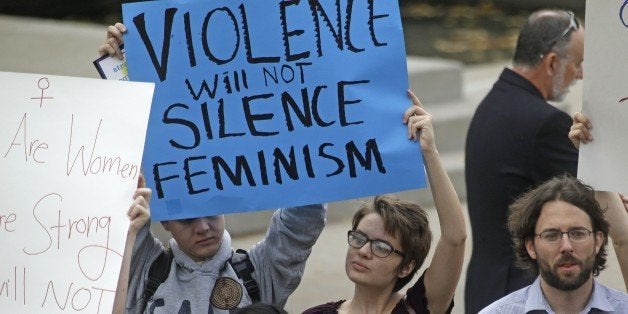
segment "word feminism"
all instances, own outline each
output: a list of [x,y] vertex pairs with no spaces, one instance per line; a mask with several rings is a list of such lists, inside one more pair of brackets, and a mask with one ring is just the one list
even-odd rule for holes
[[[309,145],[304,145],[299,153],[301,160],[297,159],[294,145],[290,147],[287,153],[278,147],[272,150],[270,154],[260,149],[254,157],[242,155],[234,156],[235,165],[231,166],[224,156],[191,156],[184,159],[181,166],[177,161],[164,162],[154,164],[153,170],[158,198],[164,198],[164,182],[175,179],[183,180],[186,185],[188,194],[192,195],[210,191],[209,186],[211,179],[204,179],[205,183],[200,186],[194,184],[192,179],[197,176],[203,176],[208,174],[207,170],[213,172],[214,181],[213,183],[218,190],[223,190],[225,178],[236,187],[245,184],[253,186],[270,184],[268,170],[271,166],[274,171],[274,183],[283,184],[283,174],[293,180],[300,180],[300,173],[305,171],[308,178],[315,178],[317,174],[312,164],[312,153]],[[364,154],[353,140],[345,144],[346,160],[327,151],[335,148],[333,143],[323,143],[318,146],[316,157],[323,158],[333,163],[336,169],[324,175],[328,177],[339,175],[344,172],[347,163],[350,178],[357,178],[357,168],[358,164],[366,170],[373,170],[375,161],[378,172],[384,174],[386,170],[377,143],[375,139],[369,139],[363,144]],[[177,167],[183,174],[174,174],[170,171],[163,175],[164,169]],[[255,178],[254,172],[259,174],[259,178]],[[206,170],[194,171],[199,167]],[[257,169],[253,169],[253,165],[257,165]],[[272,159],[271,163],[266,159]]]

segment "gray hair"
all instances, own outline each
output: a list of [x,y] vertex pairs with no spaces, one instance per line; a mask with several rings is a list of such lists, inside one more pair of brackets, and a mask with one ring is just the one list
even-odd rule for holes
[[[514,67],[536,67],[540,62],[543,55],[551,51],[556,52],[560,59],[567,57],[567,46],[569,45],[573,31],[570,28],[573,13],[567,11],[557,10],[541,10],[533,13],[529,16],[527,21],[521,30],[518,39],[513,60]],[[580,25],[579,21],[575,18],[577,25]]]

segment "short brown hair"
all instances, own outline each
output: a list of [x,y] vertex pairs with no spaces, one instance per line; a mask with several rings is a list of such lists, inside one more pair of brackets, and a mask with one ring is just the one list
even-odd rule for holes
[[539,271],[537,261],[531,258],[526,249],[525,240],[535,238],[535,230],[543,205],[548,202],[559,200],[572,204],[585,212],[590,218],[594,233],[600,230],[603,234],[603,243],[595,258],[593,275],[598,276],[600,271],[604,269],[606,261],[609,225],[604,216],[604,212],[596,200],[593,188],[584,184],[577,179],[569,175],[562,175],[549,180],[518,198],[510,207],[508,226],[514,242],[514,250],[517,256],[518,265],[525,269],[529,269],[538,275]]
[[355,230],[362,219],[368,214],[375,213],[382,217],[385,231],[389,234],[398,238],[401,245],[400,250],[404,252],[405,256],[397,269],[399,271],[404,267],[414,261],[415,267],[409,275],[403,278],[398,278],[393,289],[394,293],[410,282],[412,278],[424,261],[430,249],[432,237],[426,212],[417,204],[412,202],[395,199],[389,196],[378,196],[374,198],[373,203],[364,203],[353,216],[352,229]]

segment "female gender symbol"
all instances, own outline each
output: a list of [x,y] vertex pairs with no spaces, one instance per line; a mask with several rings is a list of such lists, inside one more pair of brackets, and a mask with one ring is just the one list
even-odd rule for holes
[[44,77],[39,79],[37,84],[39,89],[41,90],[41,96],[39,97],[31,97],[31,99],[39,99],[40,101],[40,108],[41,108],[43,103],[43,99],[53,99],[53,97],[44,97],[44,90],[49,88],[50,83],[49,82],[47,77]]

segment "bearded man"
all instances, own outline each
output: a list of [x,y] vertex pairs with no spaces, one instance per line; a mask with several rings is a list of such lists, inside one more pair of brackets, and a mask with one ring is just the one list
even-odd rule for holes
[[628,295],[600,284],[594,278],[605,268],[609,227],[592,188],[583,184],[568,174],[550,180],[524,195],[511,205],[508,226],[513,238],[515,252],[518,258],[519,266],[525,267],[539,275],[531,285],[514,292],[493,303],[481,311],[480,314],[504,313],[628,313]]

